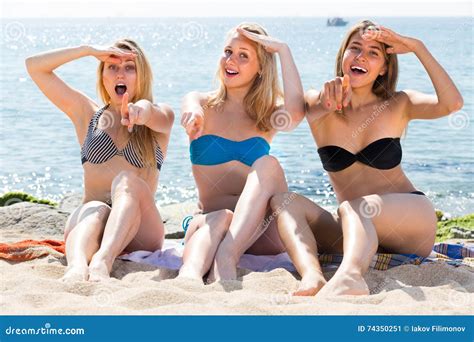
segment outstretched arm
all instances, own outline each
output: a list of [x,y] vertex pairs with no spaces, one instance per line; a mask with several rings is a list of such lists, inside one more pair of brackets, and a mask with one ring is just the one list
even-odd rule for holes
[[54,70],[64,64],[77,59],[87,56],[94,56],[100,60],[106,61],[110,63],[120,63],[120,57],[134,57],[134,54],[130,52],[125,52],[117,48],[108,48],[104,49],[87,46],[78,46],[80,47],[65,48],[53,50],[28,57],[25,62],[28,72],[33,80],[44,94],[49,98],[51,102],[67,115],[73,122],[77,122],[83,115],[82,114],[90,111],[92,107],[96,106],[93,100],[83,93],[71,87],[55,74]]
[[461,109],[463,105],[463,99],[455,84],[445,70],[431,54],[423,42],[417,39],[402,36],[387,28],[381,26],[380,33],[373,39],[391,46],[387,49],[387,53],[397,53],[401,54],[406,53],[413,52],[423,65],[429,76],[435,89],[436,95],[430,95],[412,90],[405,91],[408,97],[406,112],[408,119],[434,119],[444,116]]
[[277,39],[264,35],[253,33],[238,27],[238,32],[248,38],[264,46],[266,50],[271,53],[278,53],[280,60],[282,73],[284,96],[284,108],[291,116],[291,124],[284,130],[287,131],[294,129],[303,119],[305,115],[304,97],[304,93],[299,73],[296,66],[290,49],[287,44]]
[[145,99],[140,100],[134,103],[128,103],[129,94],[125,93],[122,98],[121,113],[121,121],[122,125],[127,126],[130,133],[132,130],[134,125],[144,125],[156,132],[160,133],[169,134],[171,130],[174,120],[174,113],[170,106],[163,104],[154,104]]

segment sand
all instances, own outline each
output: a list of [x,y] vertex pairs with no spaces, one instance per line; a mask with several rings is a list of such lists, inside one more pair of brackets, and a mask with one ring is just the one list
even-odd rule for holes
[[[370,270],[365,277],[372,294],[365,296],[346,296],[335,298],[320,299],[313,297],[292,297],[289,292],[296,289],[298,282],[296,275],[280,268],[266,273],[239,270],[239,280],[205,285],[197,281],[176,279],[177,272],[128,261],[115,260],[111,280],[99,283],[83,282],[63,283],[58,280],[65,272],[65,257],[57,254],[26,262],[14,263],[0,260],[1,287],[0,314],[7,315],[71,314],[172,315],[219,315],[223,314],[270,315],[459,315],[474,314],[474,268],[465,266],[455,267],[439,262],[419,265],[404,265],[385,271]],[[32,233],[17,230],[13,228],[0,230],[0,242],[10,242],[30,238],[39,239],[43,238],[62,239],[61,235],[39,229]],[[333,273],[326,273],[327,279]]]

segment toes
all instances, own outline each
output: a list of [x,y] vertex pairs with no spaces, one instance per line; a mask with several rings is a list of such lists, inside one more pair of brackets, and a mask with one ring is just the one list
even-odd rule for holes
[[88,279],[88,271],[87,267],[82,267],[80,268],[71,268],[67,269],[64,275],[60,279],[61,282],[74,282],[87,281]]

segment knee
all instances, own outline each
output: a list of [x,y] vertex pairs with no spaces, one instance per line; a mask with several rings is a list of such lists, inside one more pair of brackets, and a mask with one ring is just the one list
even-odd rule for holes
[[337,212],[339,217],[344,217],[356,215],[361,219],[371,219],[380,214],[382,210],[382,202],[379,195],[369,195],[363,197],[352,200],[344,201],[339,205]]
[[283,193],[279,193],[272,196],[270,200],[270,206],[273,212],[277,215],[283,210],[287,208],[292,205],[292,204],[297,197],[298,196],[296,193],[292,192],[285,192]]
[[284,172],[279,162],[274,156],[267,155],[260,158],[256,161],[254,163],[249,174],[255,172],[259,179],[260,183],[263,183],[264,185],[263,189],[275,189],[270,191],[274,192],[280,191],[287,191],[286,181]]
[[103,202],[99,201],[92,201],[87,203],[81,211],[82,211],[81,216],[84,216],[91,217],[98,220],[103,221],[107,220],[111,210],[110,206]]
[[357,208],[361,205],[359,204],[363,203],[359,200],[348,200],[341,202],[338,208],[337,209],[337,215],[341,220],[350,218],[349,219],[360,216],[358,214]]
[[353,210],[354,201],[347,201],[347,200],[340,203],[338,208],[337,209],[337,213],[339,217],[342,217],[347,215],[354,211]]
[[75,229],[78,224],[83,221],[87,221],[100,222],[105,223],[101,225],[87,225],[87,227],[92,226],[103,227],[109,216],[111,209],[106,203],[99,201],[90,201],[85,204],[81,207],[76,209],[67,220],[64,232],[64,240],[66,240],[71,231]]
[[280,164],[277,158],[273,156],[269,155],[265,155],[256,160],[252,165],[252,169],[259,170],[263,170],[261,169],[268,170],[280,170],[282,169]]
[[233,218],[233,212],[227,209],[223,209],[218,211],[215,213],[215,219],[217,224],[215,225],[218,229],[219,237],[220,235],[220,240],[222,240],[227,232]]
[[227,209],[222,209],[217,212],[220,221],[224,223],[224,225],[229,226],[232,220],[234,214],[231,210]]

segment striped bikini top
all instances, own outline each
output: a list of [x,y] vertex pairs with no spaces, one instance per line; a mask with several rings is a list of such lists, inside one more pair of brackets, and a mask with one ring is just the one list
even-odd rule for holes
[[[99,119],[102,114],[109,106],[108,104],[97,111],[93,116],[89,124],[87,134],[84,142],[81,148],[81,158],[82,164],[89,162],[93,164],[100,164],[106,162],[116,155],[124,157],[127,162],[138,168],[143,168],[144,164],[138,152],[134,148],[130,140],[128,142],[126,146],[121,150],[117,148],[114,142],[108,133],[98,128]],[[155,157],[158,170],[161,170],[161,168],[164,158],[160,145],[156,144],[155,153]]]

